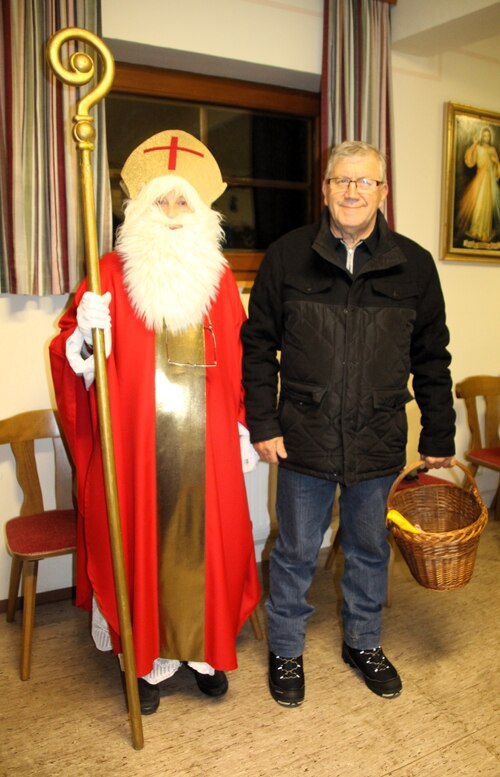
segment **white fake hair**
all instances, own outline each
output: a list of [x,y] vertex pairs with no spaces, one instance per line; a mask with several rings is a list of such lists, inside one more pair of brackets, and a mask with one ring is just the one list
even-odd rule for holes
[[[133,307],[148,328],[161,332],[164,322],[172,333],[179,332],[194,324],[201,323],[217,293],[219,282],[227,262],[220,249],[223,238],[221,223],[222,216],[204,203],[192,185],[180,177],[167,175],[151,180],[141,191],[137,198],[127,201],[125,209],[125,219],[118,232],[116,248],[123,260],[125,286]],[[184,197],[192,212],[181,212],[171,222],[157,202],[170,191]],[[173,221],[182,228],[172,230]]]

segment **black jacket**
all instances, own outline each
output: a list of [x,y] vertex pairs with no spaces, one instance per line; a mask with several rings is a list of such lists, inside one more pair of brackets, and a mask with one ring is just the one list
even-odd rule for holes
[[405,405],[412,397],[407,387],[412,372],[414,393],[423,418],[419,449],[425,455],[448,456],[454,453],[454,414],[449,367],[450,359],[443,296],[434,262],[429,252],[407,238],[391,231],[380,211],[374,232],[362,248],[367,260],[353,278],[345,269],[345,261],[331,232],[326,208],[319,224],[292,231],[271,245],[261,266],[250,297],[249,318],[241,330],[244,349],[243,375],[247,421],[253,443],[283,435],[288,457],[280,465],[304,473],[349,484],[394,473],[404,465],[407,430]]

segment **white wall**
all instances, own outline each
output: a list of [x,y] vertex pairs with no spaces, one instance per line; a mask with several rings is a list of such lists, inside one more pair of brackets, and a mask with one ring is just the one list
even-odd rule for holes
[[[439,248],[443,107],[446,100],[500,111],[498,92],[500,57],[486,57],[469,52],[450,53],[428,58],[395,53],[393,57],[395,113],[395,183],[397,228],[417,240],[438,258]],[[261,0],[220,0],[210,4],[195,0],[186,0],[181,4],[160,4],[158,0],[144,0],[139,6],[129,0],[118,5],[111,0],[103,0],[104,37],[118,38],[118,31],[132,41],[140,29],[143,42],[148,28],[145,21],[172,5],[192,21],[192,39],[184,37],[181,24],[163,24],[161,29],[169,48],[188,46],[191,39],[203,50],[202,40],[210,39],[210,54],[252,57],[278,77],[277,70],[304,72],[319,79],[321,40],[321,0],[291,0],[283,4]],[[52,402],[45,349],[67,297],[33,298],[0,296],[0,356],[2,371],[0,418],[27,409],[46,406]],[[500,322],[500,266],[437,261],[447,304],[452,343],[454,381],[471,374],[500,372],[499,338]],[[247,477],[256,542],[260,551],[268,528],[267,505],[267,467],[262,465]],[[19,495],[11,464],[4,449],[0,449],[0,526],[19,508]],[[41,565],[39,591],[63,588],[72,583],[68,559],[55,559]],[[0,550],[0,601],[7,596],[9,560],[2,546]],[[462,456],[467,437],[463,410],[458,402],[457,452]],[[413,405],[409,412],[412,428],[408,456],[415,455],[418,414]],[[478,480],[486,498],[491,498],[495,479],[492,473],[482,473]],[[219,2],[221,8],[230,6],[231,13],[223,15],[223,24],[213,10]],[[401,14],[412,4],[401,0],[394,12]],[[304,30],[300,47],[289,45]],[[133,17],[140,6],[140,23]]]
[[280,84],[284,86],[292,85],[291,78],[297,88],[319,89],[319,75],[321,68],[321,33],[323,0],[293,0],[286,2],[259,0],[186,0],[174,3],[163,0],[149,0],[145,3],[118,3],[114,0],[102,0],[102,15],[103,35],[117,59],[121,59],[125,51],[128,61],[229,77]]
[[163,0],[149,0],[145,3],[118,3],[114,0],[102,0],[102,25],[104,37],[175,50],[293,70],[318,74],[321,66],[321,49],[317,47],[318,35],[322,20],[323,0],[293,0],[287,3],[267,3],[260,0],[216,0],[209,3],[204,0],[187,0],[167,3]]
[[[436,258],[440,256],[440,207],[442,179],[444,105],[448,101],[499,111],[498,90],[495,86],[500,75],[500,62],[495,64],[474,55],[450,52],[428,59],[393,52],[395,124],[395,193],[397,229],[416,240],[431,251]],[[455,382],[473,374],[500,374],[500,266],[480,263],[453,262],[446,260],[437,263],[447,305],[447,316],[451,335],[452,373]],[[460,456],[467,445],[468,434],[462,402],[457,402],[458,423],[457,430],[457,451]],[[481,471],[478,481],[488,497],[497,479],[493,472]]]
[[[67,300],[67,296],[36,297],[0,295],[0,342],[1,384],[0,417],[6,417],[30,409],[37,409],[53,406],[53,398],[48,360],[47,346],[57,330],[56,322]],[[21,503],[21,493],[16,481],[12,459],[7,446],[0,446],[0,526],[3,527],[5,520],[17,514]],[[38,590],[42,591],[68,587],[71,583],[71,559],[66,557],[47,560],[40,565]],[[7,599],[10,561],[2,541],[0,545],[0,600]],[[54,507],[54,486],[49,464],[44,462],[44,470],[47,474],[44,489],[48,508]],[[48,451],[41,456],[49,459]]]

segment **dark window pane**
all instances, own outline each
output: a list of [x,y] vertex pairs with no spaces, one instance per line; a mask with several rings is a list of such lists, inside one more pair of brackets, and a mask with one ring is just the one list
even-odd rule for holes
[[305,182],[308,178],[308,136],[306,120],[259,115],[253,115],[253,177],[259,179]]
[[305,225],[310,222],[309,207],[309,200],[307,192],[294,190],[239,187],[230,187],[214,204],[214,208],[224,214],[225,218],[223,224],[226,236],[226,247],[233,249],[265,250],[271,242],[292,229]]
[[308,120],[220,109],[207,109],[208,133],[208,146],[220,165],[223,177],[304,182],[308,181]]
[[223,177],[251,178],[252,174],[252,116],[249,112],[219,109],[207,109],[208,132],[207,145],[219,164]]

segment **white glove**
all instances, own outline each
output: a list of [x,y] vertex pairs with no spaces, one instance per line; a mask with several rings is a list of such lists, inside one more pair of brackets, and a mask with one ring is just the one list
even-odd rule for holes
[[83,377],[86,389],[88,390],[94,381],[95,377],[95,361],[93,355],[83,358],[82,353],[85,345],[82,333],[78,327],[75,327],[74,332],[66,339],[66,356],[69,363],[75,374]]
[[80,304],[77,309],[76,314],[78,327],[86,344],[92,346],[92,329],[104,329],[105,350],[107,358],[111,351],[111,319],[109,308],[112,293],[108,292],[101,296],[88,291],[83,294]]
[[238,425],[240,444],[240,449],[242,461],[242,468],[244,473],[250,472],[254,470],[259,460],[259,456],[250,441],[249,431],[238,421]]
[[71,367],[76,374],[83,377],[86,389],[89,390],[95,378],[95,362],[93,354],[89,356],[83,345],[92,345],[92,328],[104,329],[105,355],[110,356],[112,343],[111,336],[111,319],[109,311],[109,306],[112,293],[108,292],[102,296],[97,295],[91,292],[85,292],[77,309],[76,316],[78,325],[66,342],[66,356]]

